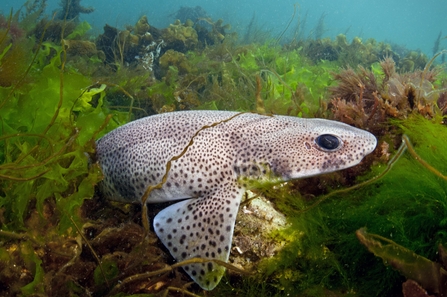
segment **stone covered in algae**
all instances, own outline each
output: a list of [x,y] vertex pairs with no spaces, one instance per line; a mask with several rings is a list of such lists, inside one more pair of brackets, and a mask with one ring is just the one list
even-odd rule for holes
[[98,54],[99,53],[96,47],[95,43],[89,41],[83,40],[72,40],[66,39],[62,41],[64,42],[63,43],[66,48],[67,54],[69,54],[73,56],[86,56],[91,57]]
[[145,35],[150,30],[150,26],[146,15],[144,15],[138,20],[134,27],[135,34],[140,35]]
[[162,30],[163,41],[167,44],[167,47],[172,48],[180,52],[184,52],[187,50],[192,50],[197,46],[198,42],[198,37],[197,33],[195,29],[189,26],[181,24],[181,22],[177,20],[174,24],[170,24],[169,27]]
[[279,252],[283,248],[286,243],[285,241],[277,241],[272,234],[274,231],[283,230],[287,225],[287,219],[282,213],[275,209],[274,204],[261,195],[255,195],[252,191],[247,191],[245,200],[242,204],[236,220],[236,222],[233,240],[233,245],[230,258],[230,263],[246,270],[250,271],[256,268],[260,261],[266,258],[270,258]]
[[161,76],[165,76],[169,68],[169,67],[174,66],[178,69],[180,75],[181,74],[185,74],[190,73],[194,71],[193,65],[188,61],[187,57],[183,53],[170,49],[169,49],[160,57],[159,62],[160,69],[164,75]]

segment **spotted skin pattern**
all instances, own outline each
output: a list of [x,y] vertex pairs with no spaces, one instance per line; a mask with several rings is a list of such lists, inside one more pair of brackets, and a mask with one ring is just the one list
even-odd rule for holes
[[[148,186],[160,183],[165,172],[167,162],[174,156],[179,155],[190,142],[194,134],[206,125],[220,122],[217,126],[201,130],[194,139],[194,142],[178,160],[173,161],[166,180],[161,189],[152,190],[146,203],[153,203],[185,199],[162,210],[154,217],[154,229],[157,235],[178,262],[195,257],[228,261],[236,217],[241,199],[248,186],[247,180],[267,178],[282,181],[336,171],[356,165],[376,148],[376,138],[368,132],[338,122],[321,119],[306,119],[284,116],[267,116],[249,113],[239,115],[226,122],[221,122],[235,116],[236,112],[216,111],[183,111],[150,116],[127,124],[114,130],[97,141],[97,158],[104,174],[104,179],[100,187],[105,196],[111,199],[126,202],[140,202]],[[203,289],[211,290],[218,284],[225,271],[224,267],[212,262],[184,265],[184,269]]]

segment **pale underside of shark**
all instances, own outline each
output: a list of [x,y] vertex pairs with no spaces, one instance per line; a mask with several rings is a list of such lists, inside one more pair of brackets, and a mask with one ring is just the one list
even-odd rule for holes
[[[370,133],[338,122],[321,119],[306,119],[284,116],[271,116],[248,113],[240,114],[222,111],[183,111],[151,116],[127,124],[112,131],[97,141],[97,159],[105,177],[100,187],[106,197],[125,202],[140,202],[148,187],[162,183],[162,188],[151,191],[145,202],[150,203],[183,200],[164,209],[155,216],[153,225],[156,234],[177,261],[181,261],[196,257],[227,262],[229,258],[235,221],[241,199],[249,184],[248,180],[258,180],[264,178],[284,181],[336,171],[356,165],[376,147],[376,138]],[[225,267],[211,262],[189,264],[183,267],[192,279],[204,289],[211,290],[218,284],[225,271]],[[171,166],[163,183],[162,179],[165,174],[167,163],[171,160]],[[171,158],[181,155],[176,161]]]

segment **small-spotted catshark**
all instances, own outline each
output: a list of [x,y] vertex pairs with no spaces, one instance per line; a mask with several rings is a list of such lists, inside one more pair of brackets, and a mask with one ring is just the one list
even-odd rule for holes
[[[178,262],[195,257],[228,262],[235,221],[241,199],[247,188],[247,180],[267,177],[282,181],[317,175],[347,168],[357,164],[376,147],[376,138],[370,133],[339,122],[322,119],[305,119],[287,116],[272,116],[249,113],[240,114],[224,111],[182,111],[151,116],[131,122],[112,131],[97,141],[97,158],[104,175],[100,187],[105,196],[111,199],[127,202],[140,202],[147,188],[162,183],[167,163],[173,161],[161,188],[151,191],[146,201],[152,203],[176,200],[183,200],[164,209],[155,216],[153,224],[155,233]],[[189,264],[183,267],[190,277],[205,290],[212,290],[219,282],[225,271],[225,267],[211,262]],[[171,160],[175,156],[180,156],[177,160]]]

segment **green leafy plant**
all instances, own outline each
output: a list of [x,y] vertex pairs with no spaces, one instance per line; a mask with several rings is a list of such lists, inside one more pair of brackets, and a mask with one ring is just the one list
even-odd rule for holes
[[15,253],[11,254],[10,245],[5,243],[0,246],[0,254],[4,255],[0,271],[0,275],[11,275],[11,262],[27,271],[21,280],[9,279],[14,285],[11,292],[21,291],[24,295],[45,292],[42,283],[44,271],[42,257],[37,251],[45,249],[46,243],[60,236],[72,236],[77,235],[76,226],[83,224],[79,209],[85,199],[93,198],[95,185],[103,178],[98,167],[92,163],[88,155],[94,153],[95,140],[99,134],[116,127],[123,122],[110,121],[110,111],[104,106],[105,86],[91,88],[89,79],[72,70],[65,71],[64,51],[60,47],[46,42],[36,57],[36,63],[29,73],[30,84],[22,87],[0,87],[1,99],[0,119],[1,123],[0,138],[0,210],[1,238],[18,240]]

